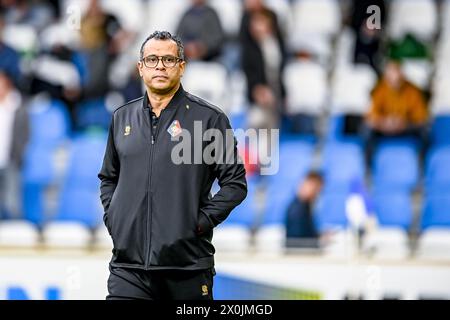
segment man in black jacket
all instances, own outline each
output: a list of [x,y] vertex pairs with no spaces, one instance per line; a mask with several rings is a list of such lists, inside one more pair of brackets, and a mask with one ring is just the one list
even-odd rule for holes
[[[114,247],[108,283],[109,299],[212,299],[212,287],[214,271],[214,248],[212,244],[213,228],[226,219],[232,209],[242,202],[247,193],[245,170],[241,160],[237,154],[236,141],[233,136],[229,144],[225,138],[231,130],[228,118],[221,110],[205,101],[184,91],[180,81],[186,65],[181,41],[167,32],[156,32],[148,37],[142,45],[138,65],[139,73],[146,86],[146,95],[117,108],[112,119],[103,165],[99,175],[101,182],[101,199],[105,210],[104,222],[113,240]],[[190,135],[199,130],[203,132],[212,130],[218,132],[212,142],[191,139],[189,146],[178,153],[181,136],[183,145],[189,142]],[[212,163],[203,157],[198,162],[198,142],[201,152],[211,149],[211,143],[225,143],[226,152],[219,148],[211,153],[215,159]],[[210,191],[216,177],[221,189],[212,197]],[[195,161],[179,161],[180,157],[185,160],[193,150]],[[223,153],[228,158],[223,162]]]

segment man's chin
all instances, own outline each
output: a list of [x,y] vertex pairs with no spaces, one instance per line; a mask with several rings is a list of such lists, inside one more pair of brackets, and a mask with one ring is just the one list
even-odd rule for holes
[[174,88],[176,86],[164,85],[156,85],[151,87],[151,91],[156,94],[162,95],[170,93]]

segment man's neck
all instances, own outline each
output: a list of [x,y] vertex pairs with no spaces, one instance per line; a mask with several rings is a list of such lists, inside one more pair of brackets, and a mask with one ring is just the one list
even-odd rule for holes
[[178,90],[180,86],[180,84],[176,85],[171,91],[165,94],[159,94],[152,92],[151,91],[147,89],[147,93],[149,101],[150,104],[153,112],[158,116],[164,108],[166,108],[169,103],[175,94]]

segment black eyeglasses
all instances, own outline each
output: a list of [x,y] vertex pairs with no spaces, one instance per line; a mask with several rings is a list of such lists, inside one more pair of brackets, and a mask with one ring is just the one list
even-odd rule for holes
[[161,60],[164,67],[171,68],[175,66],[178,62],[184,60],[180,58],[175,56],[170,55],[160,56],[152,55],[151,55],[144,57],[142,60],[145,66],[149,68],[155,68],[158,64],[160,60]]

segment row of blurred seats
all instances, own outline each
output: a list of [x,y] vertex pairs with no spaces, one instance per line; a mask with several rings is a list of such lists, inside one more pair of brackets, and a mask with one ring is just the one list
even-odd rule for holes
[[[0,245],[20,246],[31,247],[38,245],[44,239],[46,244],[60,246],[75,246],[86,247],[93,243],[93,239],[100,239],[109,246],[111,241],[103,228],[99,228],[102,221],[103,209],[99,200],[99,182],[97,177],[101,164],[106,144],[106,133],[103,129],[76,133],[70,127],[70,122],[67,107],[60,101],[37,96],[31,102],[29,106],[30,128],[30,139],[26,147],[21,175],[21,190],[20,195],[23,218],[19,220],[13,219],[0,221]],[[104,108],[104,104],[99,101],[96,106],[89,106],[80,109],[86,125],[95,124],[102,126],[97,113],[91,112],[92,108]],[[49,190],[56,190],[53,195],[56,199],[56,207],[51,211],[49,207]],[[112,115],[107,114],[107,122]],[[61,160],[60,154],[64,156]]]
[[[449,259],[450,239],[450,177],[448,169],[450,158],[450,115],[441,115],[434,119],[431,131],[430,146],[427,150],[422,170],[418,148],[414,141],[406,139],[389,139],[381,142],[378,146],[369,167],[367,167],[361,140],[342,135],[343,116],[333,116],[329,118],[328,132],[324,140],[321,151],[321,168],[324,177],[325,185],[315,210],[315,219],[319,229],[323,232],[330,230],[342,230],[341,240],[345,241],[349,238],[344,236],[350,225],[347,212],[347,201],[354,190],[355,182],[365,183],[370,171],[369,194],[372,199],[372,210],[375,215],[378,225],[376,232],[369,235],[367,242],[379,248],[384,247],[386,256],[392,255],[405,258],[410,254],[410,235],[419,234],[419,251],[428,255]],[[249,230],[257,226],[256,242],[264,250],[279,250],[283,248],[285,235],[285,217],[288,206],[296,193],[297,186],[311,168],[317,148],[311,140],[292,140],[286,139],[281,141],[280,150],[280,168],[277,174],[267,178],[266,204],[261,212],[256,208],[255,191],[258,187],[258,181],[249,179],[249,195],[223,225],[218,237],[223,240],[224,247],[243,248],[249,243]],[[414,201],[415,190],[424,197],[419,203],[420,208],[414,209]]]
[[[22,176],[24,217],[29,223],[23,222],[26,231],[40,227],[44,234],[55,232],[61,236],[77,235],[77,229],[82,229],[81,234],[90,234],[88,230],[105,233],[101,219],[103,212],[100,204],[97,174],[100,168],[106,141],[106,133],[102,131],[88,132],[69,137],[67,109],[59,101],[52,101],[46,104],[37,99],[30,107],[31,125],[31,140],[26,151]],[[380,227],[389,230],[395,229],[404,243],[413,221],[412,192],[420,187],[425,191],[419,231],[423,235],[431,234],[432,243],[434,234],[447,240],[450,233],[450,176],[447,166],[450,160],[450,116],[441,115],[435,118],[432,126],[431,145],[426,155],[423,174],[420,170],[418,151],[415,144],[406,140],[387,141],[380,144],[375,153],[371,167],[372,176],[371,193],[373,197],[374,209]],[[294,194],[298,184],[310,169],[317,146],[311,139],[281,139],[279,172],[267,178],[267,194],[263,206],[257,198],[256,192],[261,182],[257,177],[249,177],[249,196],[218,229],[218,244],[223,238],[220,234],[231,230],[231,235],[226,235],[225,239],[234,239],[240,247],[249,245],[251,230],[258,229],[260,245],[267,249],[283,247],[285,211]],[[332,116],[329,120],[328,131],[322,149],[322,169],[325,180],[325,186],[316,210],[317,222],[321,231],[338,227],[344,229],[349,225],[346,213],[346,202],[355,179],[364,181],[368,169],[365,165],[363,147],[360,141],[342,135],[342,116]],[[58,180],[55,157],[55,152],[68,143],[68,161],[61,181],[57,210],[53,216],[49,216],[45,200],[46,190]],[[27,243],[36,237],[19,236],[19,229],[13,230],[21,223],[2,221],[0,232],[0,243],[8,243],[8,234],[20,243]],[[79,224],[73,234],[67,230],[65,222],[75,222]],[[243,114],[231,116],[233,123],[243,123]],[[63,227],[61,232],[54,226],[59,224]],[[4,230],[9,223],[9,232]],[[66,241],[59,241],[60,245],[64,245]],[[236,231],[242,236],[237,238]]]

